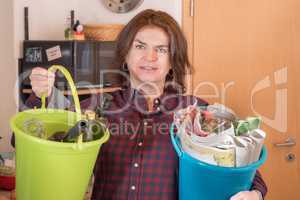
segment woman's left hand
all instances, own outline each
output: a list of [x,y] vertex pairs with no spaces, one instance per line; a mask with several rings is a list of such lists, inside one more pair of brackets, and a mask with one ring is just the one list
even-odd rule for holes
[[238,193],[231,197],[230,200],[259,200],[259,194],[255,191],[242,191]]

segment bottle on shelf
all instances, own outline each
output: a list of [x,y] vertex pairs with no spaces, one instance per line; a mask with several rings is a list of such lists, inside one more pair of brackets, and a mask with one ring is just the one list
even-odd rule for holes
[[66,19],[65,27],[66,25],[66,27],[64,31],[64,38],[67,40],[72,40],[73,38],[73,30],[71,26],[71,18],[69,15]]

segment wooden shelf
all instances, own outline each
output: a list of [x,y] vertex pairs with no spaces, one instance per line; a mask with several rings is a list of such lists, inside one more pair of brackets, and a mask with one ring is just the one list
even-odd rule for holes
[[[102,93],[111,92],[121,89],[120,87],[109,87],[107,88],[91,88],[81,89],[77,89],[78,95],[82,95],[97,94]],[[23,88],[22,93],[26,94],[30,94],[32,93],[32,89],[24,89]],[[65,90],[67,91],[63,91],[64,95],[71,95],[71,91],[69,90]]]

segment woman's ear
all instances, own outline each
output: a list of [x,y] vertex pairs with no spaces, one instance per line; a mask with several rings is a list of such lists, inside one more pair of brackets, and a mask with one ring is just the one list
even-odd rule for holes
[[123,63],[121,67],[122,71],[126,72],[127,70],[128,72],[128,67],[127,62],[123,62]]
[[167,78],[170,80],[174,80],[174,72],[172,68],[171,66],[167,75]]
[[124,59],[123,65],[125,63],[127,67],[128,70],[128,63],[127,65],[128,61],[128,54],[127,54]]

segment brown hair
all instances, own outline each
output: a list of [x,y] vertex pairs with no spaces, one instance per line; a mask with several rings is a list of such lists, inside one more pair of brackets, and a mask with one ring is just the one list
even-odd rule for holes
[[172,75],[168,74],[166,78],[166,84],[171,83],[173,78],[178,87],[179,84],[180,90],[177,92],[184,92],[185,87],[184,84],[184,77],[187,71],[191,69],[190,63],[188,59],[187,48],[187,43],[186,39],[181,30],[177,22],[170,15],[165,12],[161,11],[157,11],[150,9],[148,9],[143,11],[138,14],[132,19],[129,22],[123,29],[118,36],[114,62],[114,66],[115,65],[119,67],[125,63],[125,59],[132,45],[134,38],[138,31],[144,27],[149,25],[158,27],[162,29],[166,32],[169,37],[170,42],[169,46],[170,52],[170,61],[172,69]]

